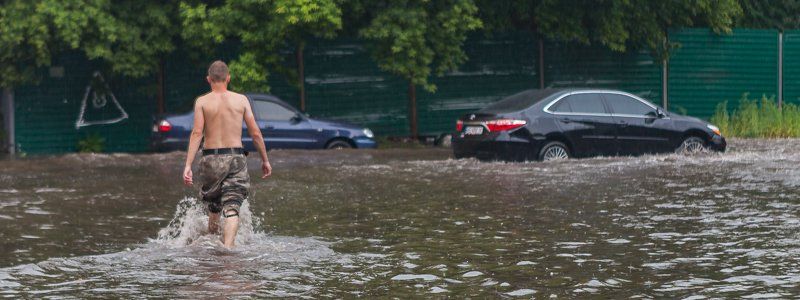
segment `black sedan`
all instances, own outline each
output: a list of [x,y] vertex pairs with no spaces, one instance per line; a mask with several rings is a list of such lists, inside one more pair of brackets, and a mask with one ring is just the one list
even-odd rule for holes
[[528,160],[549,160],[581,157],[623,155],[637,155],[651,153],[692,152],[708,150],[725,151],[726,141],[717,127],[699,119],[668,112],[660,107],[629,93],[613,90],[583,89],[543,89],[525,91],[508,97],[474,113],[465,115],[458,120],[456,126],[457,131],[453,136],[453,150],[456,158],[473,157],[484,160],[498,159],[515,161]]

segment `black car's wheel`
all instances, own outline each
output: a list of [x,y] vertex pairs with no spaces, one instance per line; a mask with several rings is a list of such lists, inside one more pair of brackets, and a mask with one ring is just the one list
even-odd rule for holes
[[354,147],[351,144],[346,141],[342,140],[333,140],[327,144],[326,149],[349,149]]
[[540,151],[539,156],[539,160],[542,161],[561,160],[570,158],[569,149],[564,143],[559,142],[555,141],[551,141],[544,146]]
[[676,153],[683,154],[694,154],[704,152],[707,150],[706,142],[702,138],[695,136],[690,136],[683,140],[680,146],[676,149]]

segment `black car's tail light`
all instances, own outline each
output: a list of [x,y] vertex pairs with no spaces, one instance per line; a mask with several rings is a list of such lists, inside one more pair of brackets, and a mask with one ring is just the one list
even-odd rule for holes
[[488,131],[493,132],[502,131],[506,131],[518,128],[526,125],[527,122],[523,120],[505,119],[500,119],[496,120],[493,120],[485,122]]
[[171,130],[172,126],[168,121],[164,120],[162,120],[158,125],[158,132],[163,132],[161,133],[167,132]]
[[463,130],[463,121],[459,120],[457,120],[456,125],[456,131],[459,132]]

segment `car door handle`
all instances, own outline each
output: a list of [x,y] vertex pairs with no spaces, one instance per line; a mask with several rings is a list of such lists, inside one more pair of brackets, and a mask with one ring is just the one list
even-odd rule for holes
[[266,126],[266,129],[273,129],[276,127],[272,126]]
[[559,119],[564,123],[568,123],[572,122],[572,119],[568,118],[561,118],[563,119]]
[[619,121],[619,125],[623,127],[629,126],[627,125],[629,124],[625,121]]

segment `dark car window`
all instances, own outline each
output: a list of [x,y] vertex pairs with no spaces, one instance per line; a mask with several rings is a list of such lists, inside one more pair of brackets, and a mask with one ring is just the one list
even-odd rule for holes
[[614,114],[641,115],[645,115],[654,112],[653,108],[643,103],[638,100],[625,95],[615,94],[605,94],[603,95]]
[[283,106],[273,102],[265,101],[253,101],[254,109],[254,113],[257,120],[266,121],[287,121],[292,119],[296,114],[295,112],[288,109]]
[[579,113],[586,113],[603,114],[607,113],[604,107],[601,99],[599,94],[595,93],[580,93],[578,94],[574,94],[566,97],[564,100],[568,101],[571,108],[572,112]]
[[572,112],[569,101],[565,100],[567,99],[562,99],[555,103],[550,110],[550,111],[554,112],[558,112],[565,113]]
[[519,111],[526,109],[532,105],[560,91],[557,89],[543,89],[539,90],[527,90],[504,98],[480,110],[481,112],[490,113],[498,113]]

